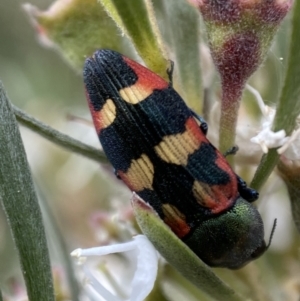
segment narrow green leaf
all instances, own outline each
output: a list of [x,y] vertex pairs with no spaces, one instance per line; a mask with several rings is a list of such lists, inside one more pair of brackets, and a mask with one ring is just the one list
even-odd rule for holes
[[295,127],[295,121],[300,113],[300,45],[299,35],[300,21],[300,1],[295,1],[294,5],[294,9],[292,23],[292,32],[291,36],[287,70],[284,84],[279,101],[277,109],[273,127],[274,131],[278,131],[282,129],[286,131],[287,135],[291,134]]
[[29,167],[16,120],[12,108],[0,82],[0,155],[1,159],[0,164],[0,195],[1,203],[6,214],[20,258],[21,266],[27,289],[29,300],[34,301],[55,301],[54,294],[50,262],[42,217],[35,192]]
[[[295,1],[292,23],[292,32],[287,67],[284,84],[281,93],[275,117],[273,128],[274,132],[284,129],[287,135],[291,134],[295,127],[296,119],[300,113],[300,42],[299,38],[300,18],[300,1]],[[267,179],[279,161],[279,155],[276,150],[272,150],[263,156],[250,187],[257,189],[260,189]]]
[[236,293],[216,276],[208,266],[193,252],[166,226],[153,209],[134,193],[132,204],[136,219],[140,227],[143,232],[153,244],[163,257],[187,279],[198,288],[218,301],[244,301],[245,299]]
[[0,290],[0,301],[3,301],[2,292]]
[[106,163],[108,162],[104,152],[91,146],[89,146],[69,136],[62,133],[39,121],[33,117],[27,114],[19,108],[12,106],[17,119],[21,124],[42,136],[48,140],[64,148],[73,152],[84,156],[88,158],[97,162]]
[[[46,196],[51,194],[46,189],[43,184],[39,179],[35,178],[34,180],[40,202],[41,209],[43,214],[46,228],[47,235],[52,238],[52,243],[50,247],[51,254],[54,253],[58,259],[61,266],[63,266],[66,279],[68,283],[72,301],[79,301],[80,291],[80,286],[76,278],[75,274],[74,263],[71,259],[70,252],[68,249],[65,241],[61,231],[60,230],[54,215],[53,214],[50,201]],[[54,248],[51,247],[54,246]]]
[[200,21],[199,19],[200,15],[195,8],[190,5],[185,1],[179,0],[175,0],[171,1],[165,1],[160,5],[164,5],[165,20],[164,21],[165,30],[170,31],[170,46],[175,56],[175,78],[178,73],[178,80],[180,92],[181,95],[192,109],[200,114],[203,100],[200,64]]
[[167,79],[166,69],[168,64],[166,60],[160,35],[158,29],[150,0],[135,0],[134,2],[121,0],[101,0],[100,2],[123,33],[130,38],[136,50],[147,66],[149,68],[154,72]]

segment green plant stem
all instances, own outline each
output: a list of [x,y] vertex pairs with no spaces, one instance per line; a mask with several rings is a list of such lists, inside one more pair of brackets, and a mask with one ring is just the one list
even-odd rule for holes
[[257,169],[254,177],[250,185],[253,189],[259,190],[263,185],[266,181],[279,161],[279,156],[276,149],[273,149],[269,150],[268,154],[263,155],[263,156],[259,165]]
[[[174,59],[175,59],[175,68],[174,72],[175,76],[175,87],[178,82],[178,92],[192,109],[199,114],[201,114],[201,100],[203,96],[200,65],[199,60],[200,28],[199,14],[197,12],[190,4],[185,1],[180,0],[166,1],[156,0],[156,3],[160,2],[164,13],[163,19],[168,23],[162,31],[168,31]],[[180,30],[174,30],[174,28],[180,28]],[[184,32],[188,32],[188,34],[181,34]]]
[[[219,149],[223,154],[235,145],[236,126],[237,124],[238,114],[243,87],[243,85],[238,85],[234,88],[229,84],[223,83],[222,86],[223,91],[222,92],[222,96],[221,113],[219,135],[220,139],[219,144]],[[233,165],[234,161],[234,156],[231,156],[226,159]]]
[[28,164],[23,144],[21,138],[18,126],[13,110],[0,81],[0,158],[0,201],[6,215],[19,256],[21,267],[27,290],[28,297],[30,301],[53,301],[55,300],[49,255],[41,213]]
[[104,163],[108,162],[106,157],[103,151],[87,145],[73,138],[60,132],[41,122],[34,118],[15,106],[12,106],[17,119],[21,124],[42,136],[48,140],[70,151],[84,156],[88,158],[97,162]]
[[2,292],[0,290],[0,301],[3,301]]

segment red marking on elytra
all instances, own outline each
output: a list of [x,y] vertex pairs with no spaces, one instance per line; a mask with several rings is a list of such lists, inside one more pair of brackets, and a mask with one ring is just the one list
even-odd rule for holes
[[143,90],[149,91],[149,95],[154,89],[161,90],[166,88],[170,85],[163,78],[159,77],[159,76],[148,69],[142,66],[136,62],[126,57],[123,57],[123,60],[133,69],[136,74],[138,78],[137,82],[134,84],[139,87]]
[[210,208],[212,213],[217,214],[222,212],[229,209],[228,208],[236,201],[237,191],[235,195],[233,195],[233,194],[235,190],[234,187],[234,183],[230,182],[225,185],[215,185],[211,186],[212,192],[217,201],[212,208]]
[[187,131],[188,131],[192,134],[196,141],[209,143],[208,139],[206,137],[203,133],[199,126],[194,118],[195,117],[189,117],[186,121],[185,126]]
[[[215,148],[215,152],[217,156],[215,163],[219,168],[226,172],[230,179],[230,181],[225,185],[213,185],[209,186],[209,191],[207,191],[207,198],[205,201],[205,206],[210,209],[212,213],[216,213],[216,214],[228,209],[228,208],[235,200],[238,194],[237,185],[237,180],[235,175],[229,164],[222,154]],[[210,143],[199,127],[196,121],[193,117],[187,119],[185,126],[187,130],[194,136],[196,140],[206,143]]]
[[228,162],[220,152],[216,150],[217,157],[215,161],[215,164],[221,169],[226,172],[230,179],[230,180],[227,184],[223,185],[213,185],[211,188],[218,201],[218,205],[214,208],[212,208],[212,212],[215,213],[219,213],[227,209],[235,201],[238,194],[238,188],[236,175],[234,173]]

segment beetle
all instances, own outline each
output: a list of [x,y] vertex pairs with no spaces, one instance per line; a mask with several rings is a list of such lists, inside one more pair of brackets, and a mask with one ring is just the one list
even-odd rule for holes
[[98,50],[85,62],[83,74],[88,103],[96,130],[106,156],[114,168],[117,176],[134,192],[153,207],[160,217],[183,242],[207,264],[213,267],[239,268],[261,255],[268,249],[275,227],[275,222],[268,246],[264,239],[264,227],[262,219],[258,211],[251,203],[258,198],[258,193],[249,187],[232,169],[226,159],[209,141],[206,136],[207,126],[206,122],[189,108],[170,83],[138,63],[112,50]]

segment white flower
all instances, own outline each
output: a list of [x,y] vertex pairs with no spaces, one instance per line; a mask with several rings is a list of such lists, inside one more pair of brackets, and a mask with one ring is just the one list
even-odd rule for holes
[[254,95],[259,106],[261,110],[263,117],[262,130],[254,137],[249,140],[252,142],[260,145],[264,153],[267,153],[269,149],[274,148],[278,148],[277,151],[280,155],[284,154],[284,156],[291,160],[300,160],[300,138],[299,140],[300,132],[300,128],[296,129],[291,136],[286,136],[285,130],[281,130],[277,132],[273,132],[271,129],[275,116],[276,110],[272,108],[265,105],[261,96],[258,91],[249,85],[246,85],[246,88]]
[[137,255],[137,267],[131,283],[131,292],[128,298],[123,299],[118,296],[116,296],[106,289],[97,279],[87,266],[85,263],[83,267],[85,273],[94,291],[93,296],[97,291],[97,295],[100,301],[99,295],[108,301],[143,301],[152,290],[156,278],[158,265],[158,256],[157,252],[145,235],[136,235],[132,241],[125,243],[108,246],[98,247],[87,249],[76,249],[70,255],[76,257],[82,261],[85,257],[94,256],[102,256],[114,253],[126,252],[131,251],[136,251]]
[[266,127],[262,131],[258,133],[258,135],[250,139],[251,142],[256,143],[260,145],[264,153],[267,153],[269,149],[279,147],[283,145],[288,141],[289,137],[286,137],[286,134],[284,130],[281,130],[277,132],[273,132],[270,128]]
[[273,132],[271,129],[274,119],[276,111],[272,108],[264,104],[263,100],[261,96],[258,91],[249,85],[246,85],[246,88],[254,95],[259,106],[261,110],[263,117],[262,130],[254,137],[249,140],[252,142],[260,145],[264,153],[267,153],[269,149],[283,146],[289,139],[286,135],[285,131],[281,130],[277,132]]

